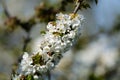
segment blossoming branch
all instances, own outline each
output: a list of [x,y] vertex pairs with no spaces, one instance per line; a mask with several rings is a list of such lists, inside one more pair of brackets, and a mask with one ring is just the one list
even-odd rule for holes
[[42,78],[42,76],[41,75],[45,73],[49,70],[51,70],[55,68],[55,67],[59,62],[62,57],[62,54],[69,50],[70,48],[74,43],[78,36],[79,38],[80,34],[80,30],[82,26],[84,19],[82,15],[71,13],[73,14],[66,14],[58,13],[60,14],[56,14],[56,21],[50,22],[48,23],[47,28],[46,34],[44,36],[43,40],[41,42],[40,47],[37,53],[36,53],[29,55],[26,51],[24,54],[17,73],[14,75],[12,77],[13,80],[41,80]]

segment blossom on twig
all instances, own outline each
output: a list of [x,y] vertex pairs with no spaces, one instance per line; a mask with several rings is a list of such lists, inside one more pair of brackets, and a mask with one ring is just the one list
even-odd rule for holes
[[41,41],[40,48],[38,52],[31,55],[30,55],[26,52],[24,53],[22,61],[21,61],[17,75],[13,76],[13,80],[38,80],[40,79],[42,74],[46,73],[48,70],[52,70],[59,62],[62,57],[62,53],[64,53],[68,50],[70,49],[70,48],[74,43],[77,38],[80,34],[80,30],[84,19],[82,15],[74,14],[64,14],[60,13],[56,15],[56,21],[50,22],[48,23],[47,28],[46,34],[44,36],[43,40]]

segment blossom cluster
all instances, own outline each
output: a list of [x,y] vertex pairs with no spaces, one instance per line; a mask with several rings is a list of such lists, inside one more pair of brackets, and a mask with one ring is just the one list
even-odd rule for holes
[[26,52],[24,53],[23,58],[20,64],[19,70],[18,71],[18,75],[13,76],[13,80],[27,80],[28,77],[29,79],[30,80],[39,80],[41,78],[41,74],[43,74],[50,70],[52,70],[59,62],[62,57],[62,53],[64,53],[68,50],[70,49],[70,48],[74,43],[77,38],[80,34],[80,30],[84,19],[82,15],[74,14],[64,14],[60,13],[56,15],[56,21],[50,22],[49,22],[47,26],[47,30],[42,41],[41,42],[40,47],[37,53],[34,53],[30,55]]

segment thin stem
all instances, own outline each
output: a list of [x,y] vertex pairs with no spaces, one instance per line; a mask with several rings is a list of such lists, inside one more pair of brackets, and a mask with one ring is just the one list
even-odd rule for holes
[[78,0],[75,8],[73,12],[74,14],[77,13],[80,8],[81,5],[84,0]]
[[78,9],[79,11],[80,2],[76,4],[78,5],[76,6],[74,12],[72,13],[77,13]]

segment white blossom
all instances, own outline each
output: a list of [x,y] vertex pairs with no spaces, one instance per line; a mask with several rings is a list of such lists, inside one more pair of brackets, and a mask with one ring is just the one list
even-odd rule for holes
[[38,79],[39,77],[36,75],[34,75],[34,79]]
[[25,52],[23,56],[23,58],[20,65],[22,67],[20,67],[22,72],[24,73],[25,71],[25,75],[30,74],[32,72],[33,72],[32,66],[33,67],[31,64],[33,63],[31,56],[30,58],[27,52]]
[[18,76],[19,75],[15,75],[13,76],[12,74],[12,80],[20,80],[20,75]]
[[83,16],[81,16],[77,14],[64,14],[60,13],[56,15],[56,18],[57,20],[53,22],[49,22],[47,26],[47,29],[46,34],[45,34],[43,39],[40,44],[40,50],[38,50],[38,53],[35,53],[31,55],[27,55],[29,54],[25,52],[23,56],[23,58],[20,64],[20,73],[18,74],[27,75],[32,74],[35,79],[38,79],[39,77],[40,76],[35,74],[36,72],[42,74],[40,73],[45,73],[49,70],[53,69],[59,62],[62,57],[62,54],[68,50],[69,50],[72,45],[73,45],[75,40],[76,40],[76,37],[79,37],[80,29],[82,25],[84,19]]

